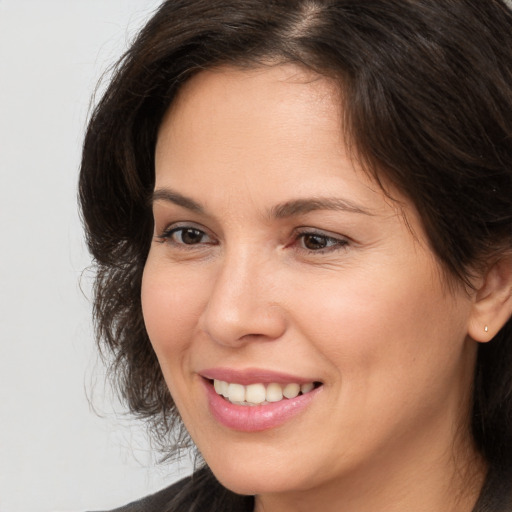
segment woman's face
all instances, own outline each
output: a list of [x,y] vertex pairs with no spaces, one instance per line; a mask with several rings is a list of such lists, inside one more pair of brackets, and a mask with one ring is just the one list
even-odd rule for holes
[[223,484],[239,493],[278,493],[319,488],[334,483],[397,477],[412,478],[410,468],[429,464],[432,470],[452,459],[456,432],[466,414],[476,346],[466,335],[473,299],[463,290],[448,290],[412,204],[397,193],[393,202],[349,159],[340,128],[339,96],[328,82],[289,64],[253,70],[222,69],[202,72],[186,84],[161,125],[156,151],[156,182],[154,200],[155,233],[143,276],[142,301],[147,330],[171,393],[186,426],[208,464]]

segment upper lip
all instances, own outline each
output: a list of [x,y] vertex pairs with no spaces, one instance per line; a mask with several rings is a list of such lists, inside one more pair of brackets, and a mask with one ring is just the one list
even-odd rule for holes
[[222,367],[204,369],[198,372],[202,377],[211,380],[217,380],[245,385],[260,383],[267,384],[272,383],[285,384],[292,383],[303,384],[313,382],[319,382],[318,379],[303,377],[282,372],[278,372],[271,370],[256,368],[238,369]]

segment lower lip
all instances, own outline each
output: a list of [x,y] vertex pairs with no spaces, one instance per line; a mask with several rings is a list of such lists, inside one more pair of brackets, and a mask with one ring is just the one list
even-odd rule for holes
[[234,430],[245,432],[253,432],[271,429],[279,426],[290,420],[302,412],[312,401],[321,389],[321,386],[309,392],[304,395],[300,395],[292,399],[286,399],[264,405],[250,406],[235,405],[216,393],[211,381],[203,380],[207,393],[210,412],[215,419],[224,426]]

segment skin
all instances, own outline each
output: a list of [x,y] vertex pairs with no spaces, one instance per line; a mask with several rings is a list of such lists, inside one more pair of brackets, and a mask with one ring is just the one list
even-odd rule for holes
[[[171,393],[190,434],[220,482],[237,493],[256,494],[256,511],[471,511],[482,483],[484,468],[473,447],[468,430],[469,400],[477,343],[468,336],[468,326],[474,322],[475,294],[456,286],[449,290],[411,201],[394,192],[400,208],[348,158],[340,127],[339,99],[331,83],[291,65],[280,65],[253,70],[226,68],[202,72],[185,85],[161,124],[156,151],[156,191],[172,191],[193,200],[201,210],[160,197],[154,201],[155,234],[143,276],[142,303],[147,330]],[[222,426],[210,415],[200,371],[219,366],[238,369],[259,368],[289,373],[322,382],[322,390],[304,411],[277,428],[258,432],[238,432]],[[338,198],[351,205],[343,209],[292,209],[275,216],[278,205],[299,199]],[[194,231],[168,231],[172,229],[191,227]]]

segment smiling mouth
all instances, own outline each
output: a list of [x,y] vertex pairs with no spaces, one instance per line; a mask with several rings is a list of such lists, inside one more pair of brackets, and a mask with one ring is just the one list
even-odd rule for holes
[[300,384],[291,382],[286,384],[272,383],[265,384],[259,383],[245,385],[214,379],[208,379],[214,388],[216,393],[233,404],[245,406],[252,406],[265,405],[295,398],[300,395],[304,395],[321,386],[321,382],[311,382]]

